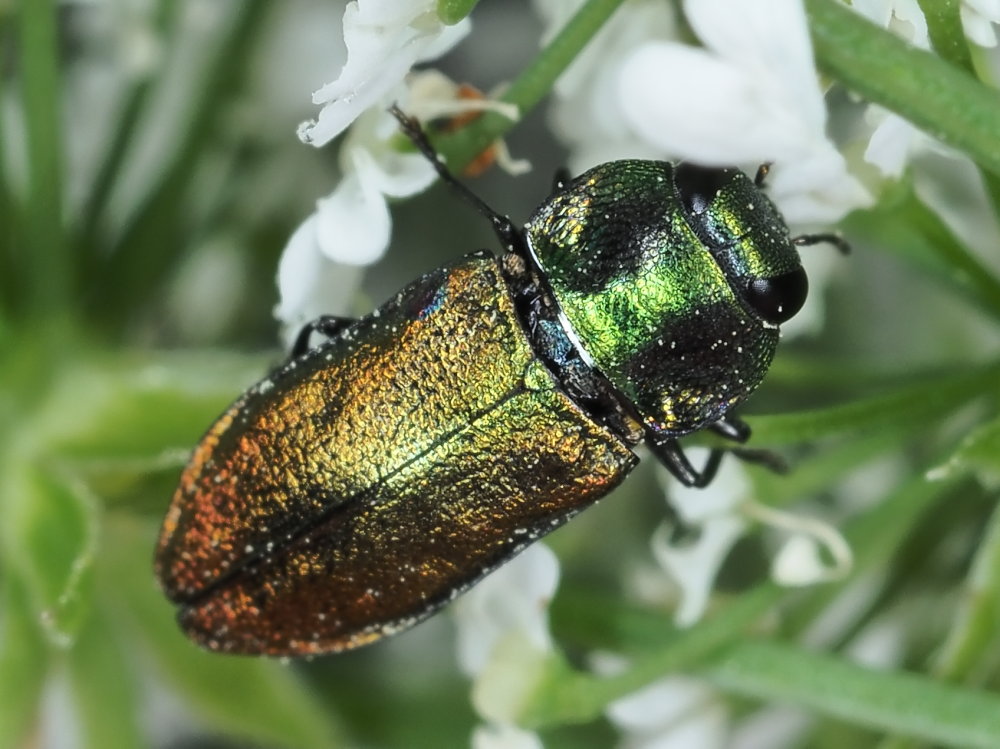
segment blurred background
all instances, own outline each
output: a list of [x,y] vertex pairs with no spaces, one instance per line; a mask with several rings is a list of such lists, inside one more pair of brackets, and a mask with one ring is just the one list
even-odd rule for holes
[[[295,138],[297,124],[316,115],[311,93],[335,76],[345,59],[341,27],[344,3],[332,0],[0,1],[0,642],[0,747],[464,747],[480,721],[454,654],[455,626],[447,613],[364,651],[290,664],[201,653],[181,635],[151,573],[156,533],[189,451],[219,412],[285,356],[276,319],[278,261],[290,235],[340,179],[336,144],[317,151]],[[879,201],[841,224],[855,251],[845,258],[826,247],[807,248],[807,267],[816,263],[814,331],[784,341],[770,375],[744,411],[764,447],[778,448],[794,467],[787,478],[748,468],[756,501],[805,513],[843,528],[856,553],[856,569],[847,579],[805,590],[780,590],[767,581],[775,543],[765,532],[744,536],[723,563],[710,612],[764,594],[783,615],[760,626],[777,642],[814,647],[851,661],[872,635],[876,663],[993,693],[1000,679],[995,515],[1000,435],[996,414],[1000,258],[995,203],[975,161],[938,148],[917,153],[899,181],[865,175]],[[562,582],[550,612],[554,640],[567,668],[588,669],[595,651],[614,651],[638,661],[674,638],[672,584],[658,577],[648,533],[664,519],[664,476],[647,460],[620,490],[549,538],[562,564]],[[357,289],[331,304],[364,315],[418,275],[480,247],[497,248],[487,222],[437,185],[421,196],[393,204],[393,242],[384,258],[356,273]],[[529,2],[493,0],[476,7],[470,37],[434,64],[452,78],[488,91],[515,77],[540,48],[540,22]],[[553,175],[570,157],[553,132],[544,102],[505,136],[511,153],[534,167],[516,178],[494,169],[469,183],[488,203],[522,223],[550,190]],[[890,725],[800,703],[792,731],[744,746],[889,746]],[[622,735],[613,718],[539,720],[541,740],[549,747],[654,746]],[[753,717],[772,702],[767,689],[736,685],[693,655],[683,664],[706,677],[732,725]],[[846,141],[863,126],[865,102],[835,86],[828,95],[832,131]],[[976,68],[988,80],[997,55],[979,49]]]

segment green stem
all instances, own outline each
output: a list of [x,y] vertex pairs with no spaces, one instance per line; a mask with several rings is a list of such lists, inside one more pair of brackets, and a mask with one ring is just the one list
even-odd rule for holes
[[[625,0],[588,0],[565,26],[511,84],[499,100],[517,106],[522,118],[551,90],[556,81]],[[446,158],[452,169],[459,170],[515,124],[504,116],[494,113],[486,113],[471,125],[456,132],[435,139],[435,146]]]
[[934,137],[965,152],[983,167],[1000,175],[1000,139],[997,134],[1000,123],[1000,100],[995,91],[978,82],[966,73],[931,53],[914,48],[887,31],[880,29],[855,13],[838,0],[805,0],[818,65],[826,73],[869,100],[900,114]]
[[603,678],[570,669],[563,661],[555,659],[546,664],[546,671],[530,700],[526,700],[524,714],[518,717],[520,724],[530,727],[586,722],[600,716],[608,704],[637,690],[668,674],[691,669],[722,648],[745,636],[762,615],[779,601],[785,591],[770,583],[766,583],[735,600],[721,612],[695,627],[675,633],[665,645],[643,651],[626,672],[609,678]]
[[[17,235],[21,220],[17,213],[17,207],[13,199],[9,169],[6,159],[6,149],[0,147],[0,331],[5,327],[4,319],[10,315],[17,306],[16,299],[20,291],[15,279],[18,270],[17,257],[15,250],[18,245]],[[13,35],[11,14],[0,12],[0,49],[13,48]],[[10,84],[7,76],[0,76],[0,100],[7,101]],[[6,123],[4,117],[0,117],[0,143],[7,143],[4,127]]]
[[975,71],[960,16],[961,0],[917,0],[927,22],[930,40],[935,52],[943,59],[955,66],[975,76]]
[[24,285],[28,314],[37,317],[55,316],[61,308],[67,306],[73,271],[64,243],[62,207],[62,147],[59,99],[61,88],[58,70],[55,0],[34,0],[21,4],[19,14],[21,82],[27,146],[28,181],[23,231],[18,235],[22,245],[15,248],[19,269],[20,283]]

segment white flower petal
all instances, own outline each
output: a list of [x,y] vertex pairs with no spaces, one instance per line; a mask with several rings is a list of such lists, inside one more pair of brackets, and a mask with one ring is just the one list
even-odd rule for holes
[[864,159],[877,167],[884,175],[897,178],[903,174],[914,141],[922,135],[913,125],[903,118],[893,113],[881,110],[882,119],[873,132],[864,154]]
[[763,708],[752,713],[738,723],[731,734],[727,749],[772,749],[776,747],[794,747],[803,745],[805,732],[816,722],[814,716],[802,708],[783,706]]
[[351,299],[361,277],[361,269],[332,262],[320,249],[317,229],[319,218],[315,212],[294,232],[282,254],[279,264],[277,281],[280,300],[274,311],[275,317],[282,322],[286,335],[286,344],[290,344],[305,323],[324,314],[344,314],[349,312]]
[[826,225],[836,222],[852,209],[872,204],[873,198],[860,182],[848,172],[844,158],[830,143],[817,141],[812,152],[775,165],[769,178],[768,192],[790,225],[813,224]]
[[559,573],[558,561],[553,552],[542,543],[536,543],[485,579],[458,601],[452,609],[458,629],[457,643],[459,664],[465,673],[472,675],[479,673],[489,661],[498,642],[509,633],[517,633],[525,638],[536,651],[544,652],[552,648],[548,625],[547,607],[558,585]]
[[[779,585],[794,586],[804,586],[843,579],[849,574],[853,566],[853,553],[843,536],[832,526],[817,520],[776,511],[757,504],[752,511],[767,522],[780,527],[789,528],[797,531],[786,541],[772,562],[772,577]],[[833,559],[833,563],[828,565],[821,559],[820,547],[825,547]]]
[[960,7],[960,14],[964,30],[968,39],[978,45],[984,47],[991,48],[997,45],[996,30],[994,24],[1000,21],[1000,3],[971,0],[965,0]]
[[543,749],[543,745],[537,734],[508,724],[491,724],[487,725],[480,725],[475,728],[472,739],[472,749]]
[[[671,505],[687,524],[698,524],[713,516],[732,512],[751,494],[751,485],[744,467],[740,461],[727,456],[721,463],[716,477],[706,488],[683,487],[665,471],[660,474],[664,479],[667,498]],[[695,468],[704,465],[708,459],[710,451],[705,448],[694,447],[684,450]]]
[[852,660],[872,669],[890,669],[899,667],[906,654],[906,630],[898,618],[876,621],[864,629],[862,633],[851,642],[847,650]]
[[671,529],[665,525],[661,527],[651,540],[652,551],[657,561],[672,578],[681,590],[681,599],[675,614],[675,624],[680,627],[690,626],[699,620],[707,607],[713,584],[719,568],[734,544],[746,530],[746,522],[734,515],[720,515],[708,519],[700,526],[697,541],[673,545],[670,540]]
[[383,255],[388,246],[391,226],[391,218],[384,197],[374,185],[366,184],[356,172],[345,176],[332,195],[317,201],[318,224],[316,228],[318,244],[323,254],[332,260],[348,265],[365,265],[373,263]]
[[414,63],[441,55],[464,36],[469,27],[467,21],[452,27],[445,26],[437,16],[433,0],[419,2],[372,0],[362,0],[346,5],[343,23],[347,60],[337,78],[314,92],[313,103],[325,105],[316,120],[303,123],[298,130],[299,137],[305,142],[321,147],[340,133],[364,111],[383,100],[403,79]]
[[730,0],[685,0],[685,15],[701,41],[717,55],[748,74],[758,85],[773,89],[774,94],[796,107],[799,118],[814,129],[822,129],[825,122],[825,111],[815,72],[812,49],[805,15],[801,0],[743,0],[735,3]]
[[632,733],[657,731],[669,726],[717,699],[716,693],[705,681],[685,676],[672,676],[655,682],[609,705],[606,711],[607,717],[621,729]]
[[619,87],[621,107],[630,127],[643,138],[667,153],[706,164],[725,165],[783,160],[790,162],[815,149],[817,141],[825,143],[825,134],[805,117],[802,101],[743,67],[713,55],[707,51],[671,42],[650,42],[635,50],[622,65]]
[[788,134],[780,119],[780,112],[763,94],[750,73],[729,64],[700,49],[670,42],[650,42],[635,50],[622,65],[619,84],[620,104],[631,128],[642,137],[665,152],[706,164],[724,164],[771,161],[784,149]]
[[729,718],[728,712],[723,704],[714,702],[696,713],[689,716],[659,734],[647,737],[640,737],[629,745],[631,749],[690,749],[694,747],[701,749],[726,749],[728,744]]
[[352,161],[361,181],[370,188],[390,197],[407,197],[423,191],[433,183],[436,173],[432,164],[421,154],[399,153],[387,149],[377,162],[372,153],[358,148],[352,155]]
[[788,538],[772,562],[772,577],[778,584],[789,586],[806,586],[824,580],[828,570],[820,557],[819,544],[813,536],[795,535]]

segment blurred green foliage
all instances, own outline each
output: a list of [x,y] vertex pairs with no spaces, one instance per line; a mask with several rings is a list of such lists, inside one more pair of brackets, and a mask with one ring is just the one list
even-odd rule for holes
[[[83,6],[31,0],[0,6],[4,148],[0,154],[0,748],[59,741],[59,694],[67,694],[80,747],[148,746],[167,737],[177,745],[323,747],[345,745],[431,747],[463,745],[476,721],[441,618],[368,651],[298,664],[207,655],[183,639],[152,577],[154,535],[188,451],[222,407],[280,358],[271,319],[274,268],[282,245],[334,169],[330,157],[310,154],[316,172],[297,193],[299,145],[240,113],[255,97],[253,74],[284,5],[263,0],[232,4],[199,42],[203,49],[172,132],[155,131],[156,99],[170,72],[166,63],[126,79],[82,198],[71,205],[67,129],[87,127],[92,112],[67,111],[66,90],[86,46]],[[985,202],[981,225],[955,227],[906,177],[842,226],[857,249],[829,293],[828,325],[820,339],[784,349],[754,407],[755,445],[787,448],[796,462],[788,478],[752,472],[760,501],[780,506],[810,498],[829,509],[871,465],[886,465],[882,495],[843,520],[858,561],[853,579],[804,591],[781,590],[759,576],[723,592],[705,623],[684,632],[669,627],[669,614],[621,600],[621,573],[646,555],[646,533],[662,512],[647,468],[614,497],[552,537],[567,564],[566,582],[553,607],[553,627],[561,649],[519,720],[540,728],[548,746],[606,746],[614,735],[601,717],[606,704],[670,672],[700,673],[744,709],[774,700],[807,708],[816,717],[808,745],[909,746],[911,740],[958,746],[996,746],[1000,720],[1000,514],[994,509],[1000,480],[1000,337],[1000,262],[969,242],[969,235],[996,233],[996,205]],[[913,119],[972,158],[991,196],[1000,154],[1000,104],[956,30],[959,2],[941,2],[928,17],[935,53],[917,52],[854,17],[832,0],[808,0],[820,67],[832,78]],[[400,206],[393,260],[372,270],[366,291],[377,299],[414,274],[489,240],[489,230],[439,190],[414,207]],[[239,250],[226,278],[237,293],[231,309],[203,290],[191,325],[178,281],[221,242]],[[802,638],[841,591],[866,574],[878,588],[824,655],[806,650]],[[883,619],[903,620],[905,670],[877,674],[845,656],[867,625]],[[570,59],[548,48],[526,66],[506,97],[529,111]],[[509,179],[492,177],[485,190],[545,195],[544,169],[559,162],[551,141],[521,143],[516,130],[510,138],[542,167],[534,188],[511,190]],[[504,118],[487,118],[440,144],[457,161],[511,126]],[[157,2],[152,28],[168,49],[192,33],[180,3]],[[632,668],[608,680],[581,669],[577,656],[594,648],[628,654]],[[158,159],[134,180],[139,140],[150,129],[163,140]],[[581,44],[617,4],[594,2]],[[290,134],[302,113],[278,113],[275,128]],[[951,162],[928,156],[926,175],[949,170]],[[440,3],[458,20],[473,2]],[[741,553],[759,561],[761,549],[753,544]]]

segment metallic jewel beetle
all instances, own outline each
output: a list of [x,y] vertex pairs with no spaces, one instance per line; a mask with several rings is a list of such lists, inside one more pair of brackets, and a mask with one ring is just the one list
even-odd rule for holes
[[[506,250],[500,258],[482,250],[421,277],[362,320],[323,317],[305,328],[289,362],[240,397],[205,434],[184,471],[164,523],[156,555],[156,573],[187,634],[206,648],[233,653],[304,655],[349,650],[409,627],[430,615],[531,543],[614,489],[638,462],[630,448],[641,441],[683,484],[701,486],[711,480],[723,452],[715,450],[702,472],[691,466],[676,439],[704,427],[742,443],[750,430],[727,413],[761,382],[776,348],[779,324],[797,313],[808,287],[794,245],[834,240],[829,234],[790,238],[783,220],[760,188],[765,169],[753,181],[740,171],[652,161],[618,161],[604,164],[559,184],[521,231],[465,190],[440,163],[416,122],[393,110],[406,132],[437,169],[490,219]],[[311,332],[324,333],[328,340],[310,349]]]

